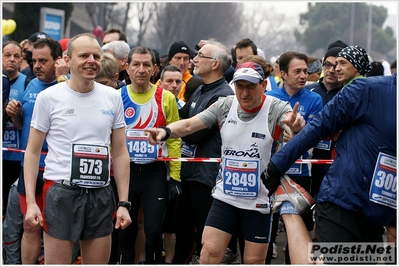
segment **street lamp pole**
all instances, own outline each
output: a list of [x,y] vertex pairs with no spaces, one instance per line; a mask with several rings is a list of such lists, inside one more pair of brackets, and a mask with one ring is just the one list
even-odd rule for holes
[[372,18],[373,6],[371,2],[369,6],[368,22],[368,26],[367,43],[367,50],[366,50],[370,56],[371,50],[371,46],[372,28]]

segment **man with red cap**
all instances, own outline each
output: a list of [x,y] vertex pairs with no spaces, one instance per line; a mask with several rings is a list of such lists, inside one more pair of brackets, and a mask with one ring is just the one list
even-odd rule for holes
[[[200,259],[200,264],[220,264],[225,254],[227,246],[231,237],[241,225],[245,241],[244,254],[244,264],[264,264],[270,237],[272,210],[269,196],[271,192],[265,185],[266,181],[264,174],[271,155],[271,149],[276,123],[282,128],[286,127],[295,132],[299,132],[305,124],[303,117],[298,113],[298,104],[292,109],[289,103],[264,94],[266,86],[266,78],[262,69],[257,63],[247,62],[238,66],[232,78],[235,84],[236,94],[220,98],[206,110],[190,118],[181,120],[168,125],[168,127],[147,129],[149,140],[152,145],[162,140],[181,137],[215,125],[219,125],[222,142],[222,161],[220,165],[220,170],[216,178],[216,184],[212,191],[213,201],[205,225],[202,238],[202,247]],[[198,53],[203,56],[203,50],[207,44]]]

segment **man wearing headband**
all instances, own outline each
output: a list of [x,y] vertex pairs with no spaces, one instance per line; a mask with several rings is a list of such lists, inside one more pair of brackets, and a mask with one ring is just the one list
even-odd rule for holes
[[[268,166],[268,176],[269,180],[280,180],[281,174],[288,170],[292,163],[309,148],[314,146],[321,140],[331,136],[338,131],[343,130],[336,144],[337,155],[322,181],[316,202],[314,218],[316,226],[313,248],[318,246],[322,249],[315,249],[315,257],[323,252],[324,263],[337,264],[337,256],[340,252],[335,249],[327,249],[328,243],[340,249],[348,244],[356,244],[358,251],[363,254],[363,248],[371,244],[378,246],[384,245],[383,236],[385,225],[389,238],[390,229],[396,227],[397,191],[396,187],[397,123],[396,109],[397,103],[397,74],[393,76],[386,76],[370,77],[366,79],[357,79],[336,95],[312,121],[306,125],[300,133],[270,159]],[[384,251],[385,264],[396,264],[395,244],[390,244],[391,249]],[[353,251],[345,254],[344,261],[339,264],[366,264],[359,261],[358,254]],[[367,264],[378,264],[375,252],[369,252]],[[278,173],[269,173],[273,168]],[[307,243],[303,248],[307,254]],[[297,242],[298,247],[302,246]]]
[[[282,133],[276,129],[288,127],[295,132],[300,131],[306,122],[298,111],[298,104],[292,109],[289,103],[264,94],[266,86],[266,78],[262,69],[257,63],[247,62],[238,66],[232,78],[235,84],[236,94],[220,98],[207,109],[193,117],[175,122],[164,128],[151,128],[147,129],[150,144],[171,138],[178,138],[215,125],[219,125],[222,142],[222,160],[216,182],[216,186],[212,189],[213,202],[206,221],[202,239],[203,245],[200,256],[200,264],[220,264],[224,257],[230,239],[241,225],[245,241],[244,252],[244,264],[264,264],[270,238],[272,211],[269,197],[278,187],[266,186],[268,180],[264,175],[270,157],[273,140],[276,134],[282,140]],[[298,197],[309,200],[310,196],[298,185],[292,182],[290,190]],[[286,183],[290,183],[288,179],[283,179]]]
[[359,46],[349,46],[343,49],[337,54],[336,63],[335,69],[338,77],[338,81],[344,83],[345,87],[352,82],[356,78],[363,78],[371,69],[371,64],[366,50]]

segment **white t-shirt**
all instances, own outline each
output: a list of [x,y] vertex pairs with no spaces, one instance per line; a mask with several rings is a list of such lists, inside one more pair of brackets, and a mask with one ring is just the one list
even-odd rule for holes
[[79,93],[73,90],[65,83],[59,83],[41,92],[37,97],[30,126],[40,131],[47,133],[46,138],[48,145],[48,152],[45,163],[44,179],[54,181],[69,180],[83,187],[100,187],[108,185],[109,181],[110,159],[110,146],[112,130],[125,127],[122,99],[119,92],[96,82],[93,90],[88,93]]

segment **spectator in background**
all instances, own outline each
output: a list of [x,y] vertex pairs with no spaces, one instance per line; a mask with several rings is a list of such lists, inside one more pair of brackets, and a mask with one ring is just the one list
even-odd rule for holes
[[[250,55],[258,55],[258,49],[256,45],[252,40],[248,38],[244,38],[236,43],[234,47],[235,47],[235,52],[237,59],[237,66],[239,66],[242,62],[243,64],[243,58]],[[278,88],[273,76],[267,76],[267,87],[266,91],[276,90]],[[231,87],[232,86],[232,82],[230,82]],[[262,58],[265,59],[265,57]]]
[[2,75],[2,98],[3,116],[2,120],[3,126],[3,130],[2,134],[4,139],[4,133],[7,121],[7,116],[5,112],[5,109],[9,101],[10,89],[10,83],[7,71],[6,71],[3,66]]
[[390,65],[388,61],[385,60],[381,60],[382,65],[384,69],[384,74],[382,75],[387,76],[391,75]]
[[7,215],[3,220],[2,230],[3,244],[3,254],[4,264],[11,265],[21,264],[21,251],[20,247],[21,243],[21,236],[23,232],[23,216],[20,209],[20,205],[19,196],[17,191],[18,177],[14,183],[10,186],[7,200],[8,204],[6,209]]
[[29,66],[29,68],[25,68],[20,72],[26,75],[30,80],[34,79],[36,77],[33,71],[33,67],[32,56],[33,45],[38,39],[51,38],[50,36],[43,32],[34,32],[28,39],[28,41],[23,48],[23,52],[25,53],[26,60]]
[[130,51],[130,47],[129,46],[125,41],[117,40],[116,41],[112,41],[103,45],[102,48],[102,52],[111,54],[116,62],[118,67],[118,79],[121,83],[120,82],[121,86],[123,82],[125,84],[130,84],[130,80],[128,75],[126,71],[127,67],[127,59]]
[[[371,63],[371,70],[365,74],[365,77],[378,76],[385,75],[385,69],[384,64],[378,61],[374,61],[372,62]],[[388,67],[389,73],[390,71]],[[390,73],[389,75],[391,75]],[[389,66],[389,63],[388,64]]]
[[154,49],[152,49],[155,55],[155,58],[156,62],[154,66],[154,72],[152,76],[151,77],[151,83],[155,84],[160,78],[161,73],[162,69],[160,55],[158,51]]
[[59,41],[59,42],[61,45],[63,53],[65,53],[68,47],[69,42],[71,38],[64,38],[60,40]]
[[[258,55],[249,55],[245,57],[244,57],[242,61],[242,63],[247,62],[252,62],[256,63],[261,66],[262,70],[263,70],[266,77],[271,76],[271,74],[274,70],[273,66],[271,64],[267,63],[265,59],[262,57]],[[273,89],[271,88],[277,88],[276,86],[278,85],[274,84],[274,86],[269,84],[269,83],[273,83],[274,79],[275,78],[270,78],[272,79],[265,79],[269,82],[268,83],[266,87],[266,91],[269,91]]]
[[[176,222],[175,226],[176,234],[176,245],[175,256],[173,260],[173,264],[187,264],[191,261],[194,250],[194,242],[196,243],[197,257],[200,255],[202,234],[207,216],[212,203],[211,191],[215,184],[219,168],[219,162],[198,163],[194,162],[182,162],[181,173],[181,177],[182,195],[177,199],[176,208]],[[194,67],[194,73],[203,79],[204,84],[197,88],[183,107],[179,110],[180,118],[184,119],[193,117],[207,108],[217,101],[219,97],[234,94],[224,77],[224,72],[228,69],[231,64],[231,56],[228,49],[222,44],[215,40],[211,39],[209,40],[204,40],[204,44],[193,59]],[[201,131],[188,135],[182,139],[182,156],[190,158],[199,157],[213,157],[217,158],[221,156],[221,140],[219,127],[215,125]]]
[[[184,93],[186,89],[186,85],[189,80],[193,77],[189,69],[189,65],[190,59],[192,55],[192,52],[188,45],[183,41],[177,41],[172,44],[169,49],[168,56],[168,64],[176,65],[182,70],[183,76],[182,84],[180,92],[178,96],[182,101],[186,102],[186,99],[184,97]],[[161,80],[158,80],[155,85],[159,85]]]
[[[163,223],[163,232],[165,257],[164,264],[172,264],[173,259],[175,252],[176,240],[175,229],[174,225],[176,204],[176,199],[170,199],[167,204],[167,206]],[[161,81],[160,86],[164,89],[169,91],[176,97],[176,101],[179,109],[183,107],[185,103],[177,97],[179,93],[181,87],[182,81],[182,73],[179,67],[174,65],[167,65],[162,71],[160,75],[160,79]],[[167,179],[170,181],[169,167],[169,163],[167,163],[168,171],[168,175]]]
[[200,85],[204,84],[204,82],[202,78],[198,76],[193,76],[193,78],[192,78],[188,81],[186,85],[186,89],[184,93],[184,98],[188,101],[190,100],[191,96]]
[[[30,66],[29,65],[27,62],[26,57],[24,49],[22,52],[22,54],[23,60],[20,67],[20,71],[21,71],[26,68]],[[28,41],[28,39],[25,39],[21,41],[20,44],[21,49],[22,49],[24,48]]]
[[102,42],[103,44],[104,45],[113,41],[123,41],[127,43],[128,43],[127,37],[125,33],[121,30],[116,28],[112,28],[110,29],[105,31],[104,33]]
[[[233,61],[231,65],[224,73],[224,76],[227,82],[230,83],[233,77],[235,67],[237,62],[236,62],[234,49],[231,49],[231,52]],[[195,50],[193,56],[194,57],[196,56],[198,52],[206,42],[208,40],[200,40],[198,44],[195,46]],[[194,77],[198,77],[199,76],[194,73],[194,68],[193,61],[191,60],[190,62],[192,66],[192,73]],[[194,58],[190,58],[192,59]]]
[[331,49],[332,48],[336,47],[340,47],[341,49],[347,47],[348,45],[342,41],[341,40],[337,40],[337,41],[330,43],[327,48],[327,51]]
[[[110,53],[103,53],[101,56],[101,68],[98,74],[96,75],[95,80],[97,82],[109,86],[113,88],[118,89],[125,85],[125,84],[118,79],[119,74],[119,70],[116,62],[114,56]],[[119,233],[118,231],[113,231],[112,236],[112,243],[111,254],[109,264],[116,264],[118,261],[118,255],[117,251],[118,247]],[[117,203],[119,200],[117,194],[116,195],[117,189],[113,174],[111,171],[111,186],[113,186],[115,199]],[[114,222],[117,220],[114,218]]]
[[169,63],[168,62],[168,54],[164,53],[160,56],[160,63],[162,68],[166,67]]
[[[22,97],[28,84],[30,81],[26,76],[19,71],[23,60],[22,53],[22,49],[18,43],[14,41],[8,41],[3,44],[2,53],[2,66],[8,76],[9,82],[9,95],[5,96],[3,95],[3,111],[4,111],[9,101],[15,100],[18,101],[22,101]],[[5,215],[4,211],[7,207],[8,199],[8,194],[11,186],[19,176],[23,154],[19,152],[2,151],[2,169],[3,209],[3,215]],[[3,135],[2,144],[3,148],[20,149],[22,133],[21,129],[16,128],[9,116],[3,112],[3,121],[6,120],[6,124],[3,127],[4,137]],[[3,85],[3,89],[8,87],[6,81]]]
[[393,74],[397,72],[397,60],[395,59],[390,65],[391,74]]
[[161,81],[160,86],[164,89],[169,91],[176,97],[176,101],[178,106],[178,110],[184,106],[185,102],[184,102],[178,98],[178,95],[180,91],[182,82],[182,74],[181,70],[178,66],[172,65],[167,65],[162,71],[160,75],[160,79]]
[[230,67],[229,65],[229,68],[225,71],[224,76],[227,82],[230,83],[233,78],[235,68],[234,69],[233,64],[234,66],[236,65],[235,62],[236,64],[235,60]]
[[244,62],[242,62],[242,59],[245,57],[249,55],[257,55],[258,52],[256,44],[250,39],[248,38],[244,38],[237,42],[234,47],[237,61],[237,66]]
[[[329,49],[324,56],[323,67],[324,76],[320,78],[318,82],[307,85],[306,88],[318,94],[322,97],[323,105],[324,106],[336,96],[341,90],[343,86],[343,83],[338,81],[338,78],[335,69],[335,62],[337,54],[343,49],[340,47],[334,47]],[[333,159],[333,153],[335,146],[335,141],[328,137],[328,139],[320,141],[317,145],[313,150],[313,158],[318,159]],[[310,193],[315,199],[321,183],[323,178],[328,170],[330,166],[329,164],[316,164],[312,166],[312,183]]]
[[[61,81],[65,81],[69,79],[70,75],[69,74],[69,66],[64,59],[65,58],[62,58],[56,62],[57,66],[57,69],[64,69],[67,74],[68,75],[63,75],[59,77],[57,77],[57,80]],[[59,42],[61,46],[63,54],[63,56],[67,54],[66,53],[68,46],[69,42],[71,38],[65,38],[60,40],[59,41]]]
[[257,54],[260,56],[266,61],[266,56],[264,51],[258,47],[257,50]]
[[[289,51],[282,54],[279,59],[280,65],[280,72],[284,82],[283,88],[266,92],[267,96],[273,96],[281,100],[289,102],[292,108],[299,101],[299,105],[298,114],[299,112],[308,124],[315,115],[321,111],[323,107],[321,96],[306,89],[305,86],[307,78],[308,62],[308,58],[305,54],[292,51]],[[291,179],[301,186],[308,192],[310,192],[311,186],[311,164],[307,163],[303,164],[298,164],[294,163],[286,173]],[[284,222],[293,214],[297,214],[292,204],[288,201],[280,201],[280,196],[285,196],[276,193],[274,209],[280,211],[280,215]],[[286,256],[286,264],[302,262],[303,258],[299,260],[296,259],[297,253],[288,253],[295,245],[295,239],[288,238],[288,242],[285,250]],[[298,223],[305,224],[309,231],[313,230],[312,212],[307,208],[301,215],[303,221]],[[284,130],[284,141],[277,147],[276,152],[287,144],[298,133]],[[311,149],[296,159],[306,159],[311,158],[312,150]],[[307,236],[303,236],[305,239]]]
[[281,77],[280,68],[279,59],[278,57],[274,63],[274,76],[273,76],[276,82],[278,88],[281,88],[283,85],[283,81]]
[[119,80],[118,79],[119,74],[119,70],[116,62],[114,56],[113,58],[112,54],[107,53],[103,53],[101,57],[101,68],[98,74],[96,75],[95,80],[97,82],[111,87],[117,89],[121,88],[125,84]]
[[[10,101],[6,108],[7,114],[11,117],[12,121],[16,128],[22,129],[21,149],[25,151],[30,135],[30,127],[33,111],[37,96],[42,92],[58,82],[57,77],[66,76],[69,70],[62,67],[64,63],[58,65],[56,61],[64,61],[62,58],[62,49],[59,42],[51,38],[43,38],[34,42],[32,49],[32,58],[33,70],[36,78],[30,81],[23,96],[21,101],[14,100]],[[27,204],[24,174],[25,162],[31,163],[22,158],[21,164],[22,168],[19,176],[17,189],[19,194],[20,200],[21,211],[24,216],[24,230],[21,241],[21,258],[22,264],[35,264],[40,254],[42,245],[41,238],[43,228],[40,224],[36,225],[30,224],[27,219]],[[43,174],[45,165],[44,160],[47,156],[42,154],[37,162],[39,169],[36,173],[35,178],[36,192],[36,200],[37,204],[41,209],[43,206],[43,183],[44,185]],[[45,141],[42,147],[42,152],[47,153],[47,144]]]
[[319,79],[322,73],[322,60],[315,57],[308,57],[308,73],[307,84],[317,82]]

